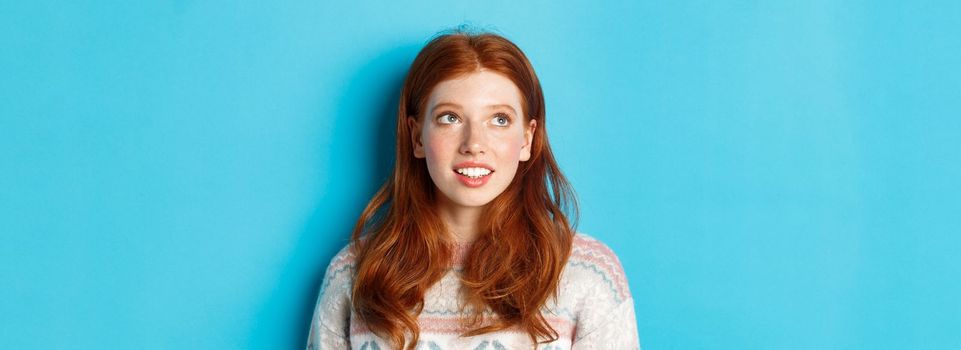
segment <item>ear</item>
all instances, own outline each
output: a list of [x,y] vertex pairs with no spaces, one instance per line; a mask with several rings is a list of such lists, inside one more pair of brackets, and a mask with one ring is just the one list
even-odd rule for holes
[[410,132],[414,158],[425,158],[424,149],[422,139],[422,133],[420,125],[417,120],[414,116],[408,116],[407,122]]
[[534,133],[535,133],[537,125],[536,120],[532,118],[529,123],[528,127],[525,130],[524,134],[525,140],[525,144],[521,147],[520,161],[526,161],[530,159],[531,155],[531,151]]

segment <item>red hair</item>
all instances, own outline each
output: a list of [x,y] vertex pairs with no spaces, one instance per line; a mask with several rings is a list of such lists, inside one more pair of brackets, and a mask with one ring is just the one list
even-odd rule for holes
[[[521,92],[525,126],[533,117],[539,126],[533,136],[530,160],[521,163],[511,184],[484,209],[479,234],[467,254],[462,275],[465,303],[475,314],[465,325],[468,330],[462,335],[471,336],[517,327],[528,334],[534,343],[557,340],[558,334],[540,312],[550,298],[556,297],[560,276],[571,250],[575,228],[565,212],[578,212],[572,188],[559,169],[548,143],[543,92],[532,66],[521,50],[509,40],[495,34],[454,32],[435,37],[420,52],[412,64],[402,87],[396,123],[396,160],[393,172],[362,213],[351,235],[358,268],[352,292],[352,304],[355,312],[368,329],[399,347],[410,337],[407,348],[413,350],[419,338],[418,315],[424,308],[424,293],[447,272],[451,265],[452,239],[435,206],[435,188],[424,161],[413,156],[408,115],[422,121],[428,97],[437,83],[483,69],[499,73],[512,80]],[[482,317],[483,310],[493,311],[495,317]]]

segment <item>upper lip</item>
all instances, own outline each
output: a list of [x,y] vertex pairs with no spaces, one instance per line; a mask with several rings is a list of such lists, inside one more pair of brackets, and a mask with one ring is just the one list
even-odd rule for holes
[[470,168],[474,167],[479,168],[484,168],[491,171],[495,170],[490,166],[484,163],[479,162],[475,161],[467,161],[455,165],[454,169]]

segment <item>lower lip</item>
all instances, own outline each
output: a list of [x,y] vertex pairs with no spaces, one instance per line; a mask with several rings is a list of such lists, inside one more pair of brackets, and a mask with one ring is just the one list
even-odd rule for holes
[[472,178],[455,172],[459,180],[465,185],[469,187],[480,187],[487,183],[487,182],[493,173],[477,178]]

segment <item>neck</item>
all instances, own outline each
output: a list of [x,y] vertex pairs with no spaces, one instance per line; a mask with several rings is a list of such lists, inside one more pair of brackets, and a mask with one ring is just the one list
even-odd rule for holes
[[466,207],[457,205],[448,201],[444,201],[438,205],[438,213],[451,232],[453,240],[459,243],[466,243],[473,242],[479,233],[480,229],[480,218],[483,212],[484,207]]

